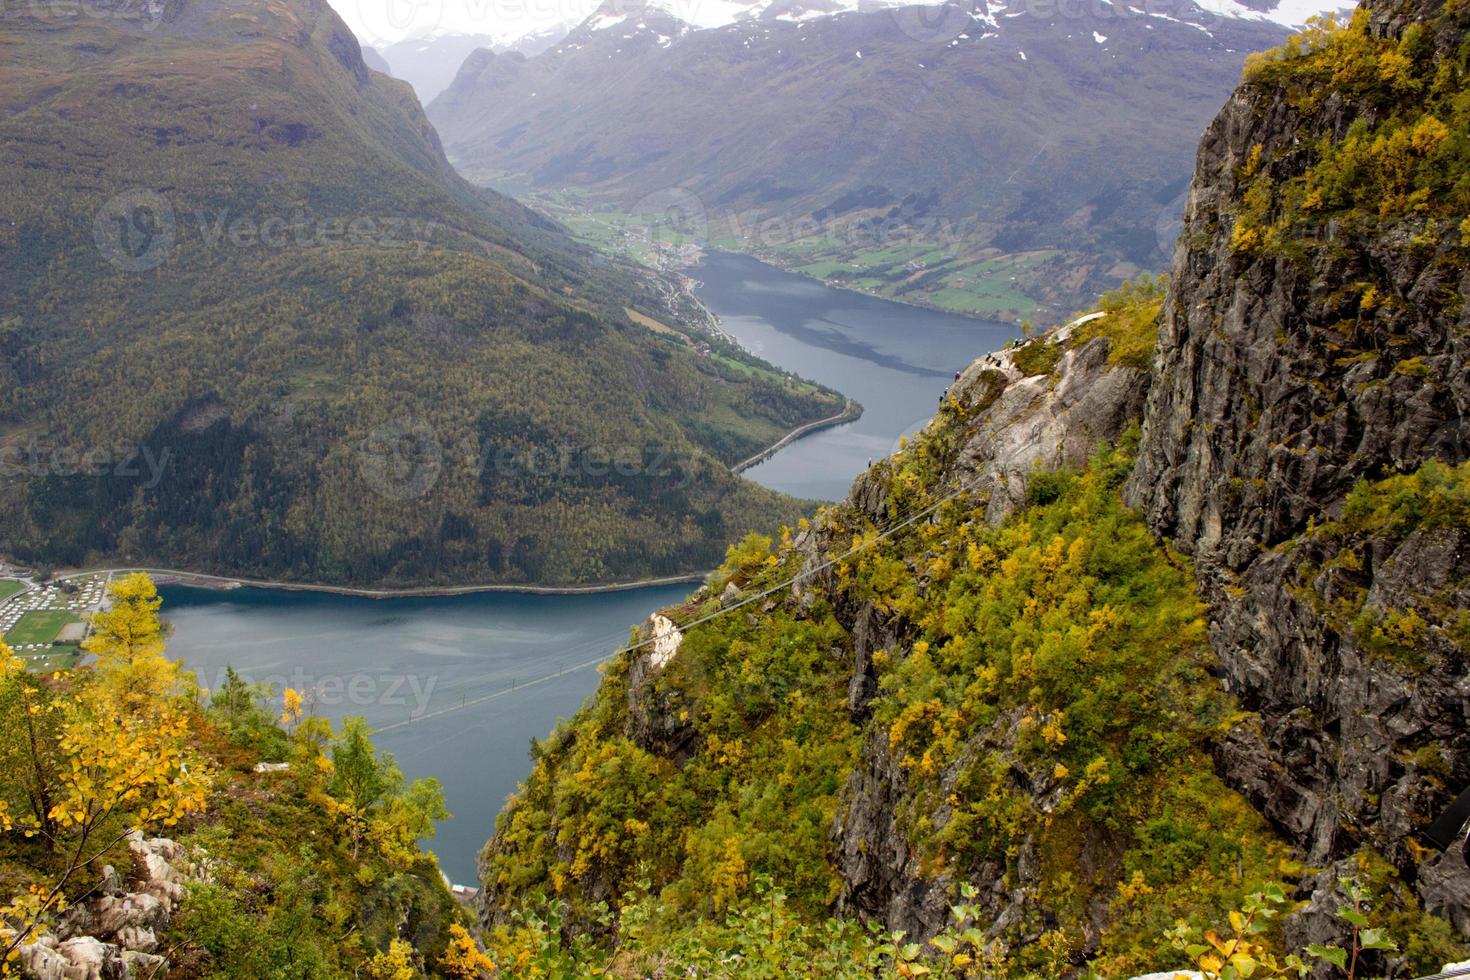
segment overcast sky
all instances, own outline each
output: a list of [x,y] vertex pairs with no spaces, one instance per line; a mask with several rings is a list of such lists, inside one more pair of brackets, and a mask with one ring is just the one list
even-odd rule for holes
[[561,24],[577,24],[595,10],[601,0],[329,0],[364,45],[382,47],[404,38],[453,33],[484,34],[502,43]]

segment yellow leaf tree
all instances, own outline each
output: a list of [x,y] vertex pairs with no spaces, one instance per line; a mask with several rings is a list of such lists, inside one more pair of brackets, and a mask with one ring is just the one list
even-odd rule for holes
[[485,980],[495,974],[495,964],[481,949],[467,930],[457,923],[450,924],[450,940],[438,964],[442,973],[452,980]]
[[178,665],[165,657],[162,623],[158,615],[161,600],[151,579],[145,573],[132,573],[114,581],[107,587],[112,606],[91,617],[91,633],[81,646],[96,656],[98,673],[104,685],[114,690],[123,702],[132,707],[142,706],[176,692]]
[[420,974],[414,963],[414,949],[409,943],[401,939],[392,939],[388,950],[377,952],[367,964],[366,973],[371,980],[417,980]]
[[[14,926],[0,941],[0,962],[7,962],[25,943],[34,941],[39,922],[63,908],[65,889],[77,874],[101,858],[131,831],[146,826],[171,827],[185,816],[203,809],[213,776],[206,763],[191,751],[191,714],[187,704],[163,692],[149,696],[147,687],[130,688],[130,697],[122,698],[103,673],[80,672],[48,682],[58,687],[48,702],[37,697],[42,682],[25,674],[9,650],[0,643],[0,691],[20,688],[23,705],[45,709],[49,724],[28,750],[51,761],[46,790],[50,809],[29,815],[10,812],[2,825],[9,832],[40,839],[61,855],[58,872],[44,885],[0,908],[0,915]],[[8,769],[0,775],[0,799],[15,797],[23,774]],[[162,658],[161,648],[146,655]],[[163,674],[149,670],[154,679]]]

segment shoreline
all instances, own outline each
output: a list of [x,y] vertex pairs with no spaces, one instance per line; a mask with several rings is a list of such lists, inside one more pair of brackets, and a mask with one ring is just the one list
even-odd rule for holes
[[[491,593],[538,595],[598,595],[666,585],[703,583],[710,571],[686,573],[624,582],[564,585],[501,583],[448,586],[413,586],[397,588],[371,588],[308,582],[258,579],[216,573],[146,566],[109,566],[58,571],[48,580],[54,582],[100,574],[113,575],[144,571],[160,585],[175,585],[219,591],[248,588],[320,593],[378,600],[401,598],[430,598]],[[848,396],[841,413],[799,425],[759,452],[729,467],[731,473],[738,476],[808,435],[860,419],[863,409],[859,403]],[[709,330],[743,350],[742,346],[719,327],[719,318],[694,295],[698,282],[680,269],[664,271],[677,277],[685,295],[708,319]],[[31,579],[31,587],[6,598],[0,605],[27,593],[40,584]],[[768,261],[750,254],[756,261]]]
[[[839,282],[835,282],[801,271],[794,260],[777,250],[767,249],[748,249],[735,246],[718,248],[707,245],[701,247],[699,259],[682,268],[694,268],[702,261],[705,252],[717,252],[752,259],[789,274],[835,290],[925,311],[955,316],[982,323],[1000,323],[1014,327],[1026,318],[1026,314],[1018,310],[1007,310],[989,314],[948,309],[922,298],[904,299],[884,295],[876,291]],[[1038,303],[1038,311],[1033,311],[1032,316],[1040,315],[1042,305]],[[1007,317],[1008,313],[1016,313],[1016,317]]]
[[[401,598],[430,598],[491,593],[542,595],[591,595],[621,592],[665,585],[704,583],[711,570],[622,582],[569,585],[502,583],[384,588],[359,587],[321,583],[257,579],[216,573],[147,566],[108,566],[58,571],[48,581],[54,582],[102,574],[113,575],[141,572],[149,574],[159,585],[179,585],[216,591],[250,588],[331,594],[378,600]],[[849,397],[841,413],[797,426],[753,456],[730,466],[731,473],[737,476],[807,435],[857,419],[862,415],[861,405]],[[40,584],[30,580],[31,586],[0,601],[0,606],[29,592]]]
[[750,457],[731,466],[731,472],[738,475],[766,460],[788,446],[805,436],[821,430],[854,421],[861,417],[863,409],[855,400],[848,398],[843,410],[835,415],[804,424],[793,429],[776,442]]
[[285,591],[314,592],[380,600],[421,597],[433,598],[482,593],[504,593],[546,595],[588,595],[628,591],[663,585],[702,583],[709,572],[692,573],[626,582],[563,586],[526,584],[481,584],[457,586],[427,586],[396,588],[372,588],[301,582],[256,579],[202,572],[141,566],[129,566],[73,570],[53,575],[51,582],[99,574],[113,575],[140,572],[148,574],[160,585],[173,585],[223,591],[239,588],[275,589]]

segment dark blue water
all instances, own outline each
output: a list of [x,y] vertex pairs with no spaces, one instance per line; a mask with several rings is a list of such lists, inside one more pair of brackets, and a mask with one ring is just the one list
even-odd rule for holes
[[793,275],[746,257],[715,252],[691,273],[703,283],[695,292],[700,300],[721,318],[722,328],[751,352],[780,367],[836,389],[862,403],[865,412],[859,420],[805,437],[744,474],[759,483],[805,498],[840,500],[869,459],[883,458],[895,449],[899,437],[923,427],[934,413],[941,394],[957,372],[981,355],[999,349],[1019,333],[1013,325],[910,307],[830,287],[809,278]]

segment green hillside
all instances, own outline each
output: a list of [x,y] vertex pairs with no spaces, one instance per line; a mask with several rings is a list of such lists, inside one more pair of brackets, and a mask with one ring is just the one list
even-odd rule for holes
[[[710,567],[726,537],[799,506],[734,478],[725,468],[799,424],[839,410],[836,394],[729,367],[721,344],[685,322],[673,286],[574,246],[557,226],[502,197],[474,189],[454,175],[408,86],[366,69],[354,38],[324,3],[255,4],[216,0],[71,18],[16,14],[0,42],[0,163],[8,173],[0,202],[0,438],[7,465],[0,477],[0,549],[37,563],[114,560],[333,582],[603,581]],[[660,332],[634,321],[627,310],[677,328]]]

